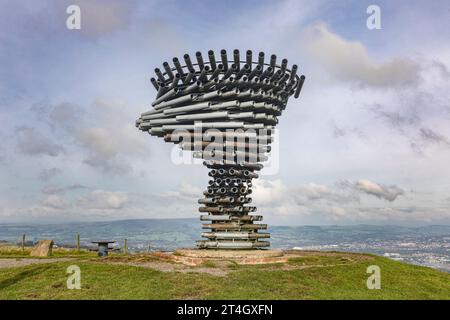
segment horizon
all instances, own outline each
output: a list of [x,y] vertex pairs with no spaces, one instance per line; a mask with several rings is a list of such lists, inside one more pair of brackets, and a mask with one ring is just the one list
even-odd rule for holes
[[[6,226],[10,225],[19,226],[23,226],[30,225],[28,226],[41,225],[43,226],[48,225],[62,225],[90,223],[102,223],[119,222],[149,220],[167,221],[184,220],[200,221],[198,217],[184,217],[182,218],[143,218],[125,219],[103,220],[92,220],[86,221],[78,220],[62,222],[62,221],[51,222],[51,221],[13,222],[6,223],[0,222],[0,226]],[[273,223],[269,225],[269,229],[271,226],[280,227],[334,227],[332,226],[341,227],[355,227],[359,226],[378,227],[383,227],[387,226],[391,227],[408,228],[418,228],[438,226],[442,227],[450,227],[450,224],[371,224],[365,223],[343,224],[309,224],[287,225]]]

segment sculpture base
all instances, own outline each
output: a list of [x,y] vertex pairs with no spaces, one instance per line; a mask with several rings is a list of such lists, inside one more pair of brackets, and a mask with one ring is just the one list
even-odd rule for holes
[[256,264],[279,263],[287,262],[289,257],[284,254],[282,250],[220,250],[182,249],[178,249],[170,256],[174,261],[193,266],[199,265],[207,261],[222,262],[234,262],[238,264]]
[[259,232],[267,229],[267,224],[255,223],[262,220],[263,216],[251,214],[256,211],[256,207],[248,205],[252,202],[252,179],[259,177],[254,171],[260,170],[263,165],[248,163],[219,163],[212,161],[205,161],[204,164],[210,171],[208,175],[214,179],[209,181],[209,186],[204,193],[204,198],[199,199],[199,203],[204,205],[199,208],[199,212],[204,212],[209,214],[201,215],[200,220],[205,222],[201,227],[210,231],[202,232],[201,236],[208,240],[200,240],[196,242],[197,247],[201,249],[220,249],[235,250],[258,249],[266,248],[270,246],[270,242],[265,240],[271,237],[268,232]]

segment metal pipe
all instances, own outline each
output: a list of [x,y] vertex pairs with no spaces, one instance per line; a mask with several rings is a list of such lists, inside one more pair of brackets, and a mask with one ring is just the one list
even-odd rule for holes
[[228,112],[211,112],[209,113],[202,113],[183,115],[177,115],[176,118],[177,121],[188,120],[200,120],[211,119],[222,118],[226,118],[228,114]]
[[258,174],[251,172],[247,170],[245,170],[244,172],[243,170],[243,175],[248,178],[258,178]]
[[219,204],[231,204],[235,202],[234,198],[232,197],[222,197],[224,198],[219,198],[218,201]]
[[229,91],[223,92],[222,91],[221,97],[224,99],[226,99],[234,97],[238,95],[239,95],[239,89],[237,88],[235,88]]
[[272,54],[270,60],[270,66],[274,71],[275,69],[277,56],[274,54]]
[[222,71],[223,73],[223,66],[224,65],[220,64],[216,67],[214,67],[213,71],[210,77],[210,79],[214,79],[218,78],[218,76]]
[[250,73],[248,77],[249,80],[250,78],[250,80],[262,72],[262,67],[261,65],[257,65]]
[[228,79],[223,80],[223,78],[222,78],[217,87],[217,89],[220,89],[225,88],[230,85],[234,82],[234,78],[233,77],[229,77]]
[[303,74],[300,78],[299,83],[297,85],[296,91],[294,97],[297,98],[298,98],[304,82],[305,81],[305,77]]
[[228,64],[227,53],[225,49],[222,49],[221,52],[221,58],[222,64],[224,68],[224,71],[227,71],[228,69]]
[[159,85],[159,89],[156,97],[158,98],[160,97],[168,91],[168,90],[165,85],[166,84],[162,83]]
[[262,80],[267,77],[271,74],[273,70],[272,67],[269,66],[263,73],[260,77],[260,80]]
[[169,62],[165,62],[164,61],[163,66],[169,78],[169,80],[171,80],[175,77],[174,76],[170,67],[168,63]]
[[260,170],[264,167],[263,166],[262,164],[254,164],[242,162],[239,164],[243,167],[253,170]]
[[199,51],[196,52],[196,57],[199,69],[201,70],[204,69],[205,66],[204,63],[201,52]]
[[177,57],[174,57],[173,60],[173,62],[178,73],[182,76],[184,75],[184,72],[182,67],[181,66]]
[[186,93],[191,93],[199,90],[202,84],[202,82],[201,81],[197,81],[188,86],[185,90]]
[[214,52],[213,50],[209,50],[208,53],[208,55],[210,66],[212,70],[216,70],[217,66],[215,57]]
[[269,79],[272,81],[278,80],[282,75],[282,71],[281,70],[277,70],[277,71],[273,73],[272,77]]
[[158,85],[156,80],[153,76],[150,80],[152,84],[157,91],[159,90],[159,85]]
[[246,61],[247,65],[251,66],[250,67],[250,72],[252,68],[252,52],[251,50],[247,50],[246,55]]
[[228,174],[231,176],[240,175],[241,173],[241,171],[240,171],[232,168],[228,170]]
[[176,119],[170,118],[163,118],[161,119],[154,119],[149,121],[150,125],[154,126],[155,125],[159,125],[174,124],[178,123]]
[[209,92],[202,95],[201,96],[197,96],[197,101],[209,101],[209,100],[218,98],[222,96],[222,92],[219,90],[214,90],[216,91]]
[[290,79],[289,82],[293,82],[295,79],[295,78],[297,71],[298,67],[295,63],[292,67],[290,75]]
[[236,71],[239,71],[240,69],[240,54],[238,49],[235,49],[233,52],[234,62],[235,67],[236,65]]
[[230,215],[201,215],[200,218],[201,221],[229,221],[230,219]]
[[250,230],[267,229],[267,224],[243,224],[231,223],[229,224],[205,224],[201,227],[204,228],[222,230],[239,230],[246,229]]
[[224,208],[222,206],[218,206],[216,207],[200,207],[199,210],[201,212],[209,212],[220,213],[224,211]]
[[260,52],[258,56],[258,65],[262,66],[261,67],[261,70],[263,70],[264,66],[264,52]]
[[155,73],[160,81],[162,82],[160,83],[165,83],[166,80],[161,72],[159,68],[156,68],[154,69]]
[[210,122],[202,123],[202,127],[205,128],[219,128],[217,129],[224,128],[241,128],[245,125],[244,124],[243,122],[229,121],[231,122]]
[[189,71],[195,73],[195,70],[192,64],[189,54],[185,54],[183,57],[187,67]]
[[[189,102],[192,102],[194,95],[192,94],[186,94],[186,95],[167,101],[160,102],[160,103],[154,106],[154,107],[156,110],[161,109],[168,107],[174,106],[178,104]],[[176,88],[172,89],[175,90]]]
[[245,64],[242,69],[238,72],[235,78],[238,79],[239,79],[243,76],[250,71],[250,66],[247,64]]
[[185,85],[189,85],[192,80],[195,80],[195,76],[196,78],[195,74],[190,72],[191,73],[188,73],[183,82],[184,82]]
[[211,104],[210,102],[203,102],[195,104],[180,107],[168,109],[166,109],[162,112],[166,115],[174,114],[179,113],[194,111],[201,110],[208,108]]
[[284,73],[282,77],[280,78],[279,82],[280,84],[284,84],[288,81],[290,77],[289,74],[285,73]]
[[223,80],[224,80],[230,77],[232,74],[236,72],[237,68],[235,64],[233,64],[230,66],[232,67],[227,70],[226,71],[222,79]]
[[285,71],[286,73],[287,63],[288,65],[288,60],[284,58],[283,60],[282,58],[282,61],[280,69],[284,75]]
[[237,187],[233,187],[229,189],[231,193],[235,193],[234,194],[238,193],[239,189]]
[[169,87],[169,90],[176,88],[178,84],[181,79],[180,73],[179,75],[178,72],[175,76],[175,77]]
[[160,118],[166,117],[167,116],[162,113],[163,112],[159,112],[157,113],[146,115],[142,115],[139,120],[148,120]]
[[244,210],[242,206],[234,206],[236,207],[223,208],[223,211],[227,213],[231,212],[234,213],[242,213]]
[[210,78],[210,79],[207,83],[203,84],[202,89],[204,90],[208,90],[213,87],[216,87],[219,83],[219,79],[217,78],[213,78],[215,79]]
[[207,77],[206,76],[210,69],[209,66],[204,66],[201,70],[200,77],[199,75],[199,80],[203,82],[204,83],[208,81]]

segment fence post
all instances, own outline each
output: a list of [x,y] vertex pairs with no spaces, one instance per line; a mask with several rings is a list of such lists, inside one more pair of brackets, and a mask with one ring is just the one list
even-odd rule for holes
[[123,246],[123,252],[126,256],[127,254],[127,239],[124,239]]
[[80,235],[78,232],[76,238],[77,248],[77,252],[80,252]]

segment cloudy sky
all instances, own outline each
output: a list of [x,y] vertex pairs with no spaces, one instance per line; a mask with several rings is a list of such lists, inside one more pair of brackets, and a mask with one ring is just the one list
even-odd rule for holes
[[[207,169],[199,165],[176,165],[171,160],[172,146],[135,129],[134,122],[141,112],[148,110],[155,93],[149,81],[155,67],[175,56],[212,49],[218,52],[221,48],[260,51],[276,54],[298,64],[301,72],[307,77],[300,99],[291,99],[279,123],[279,170],[264,175],[255,183],[254,202],[268,223],[281,225],[326,224],[395,224],[412,225],[450,224],[450,3],[446,1],[260,1],[130,1],[72,0],[68,1],[0,0],[0,223],[82,221],[134,218],[185,218],[198,216],[196,200],[208,182]],[[81,7],[81,30],[66,29],[66,7],[75,3]],[[381,30],[368,30],[366,9],[373,3],[381,8]]]

